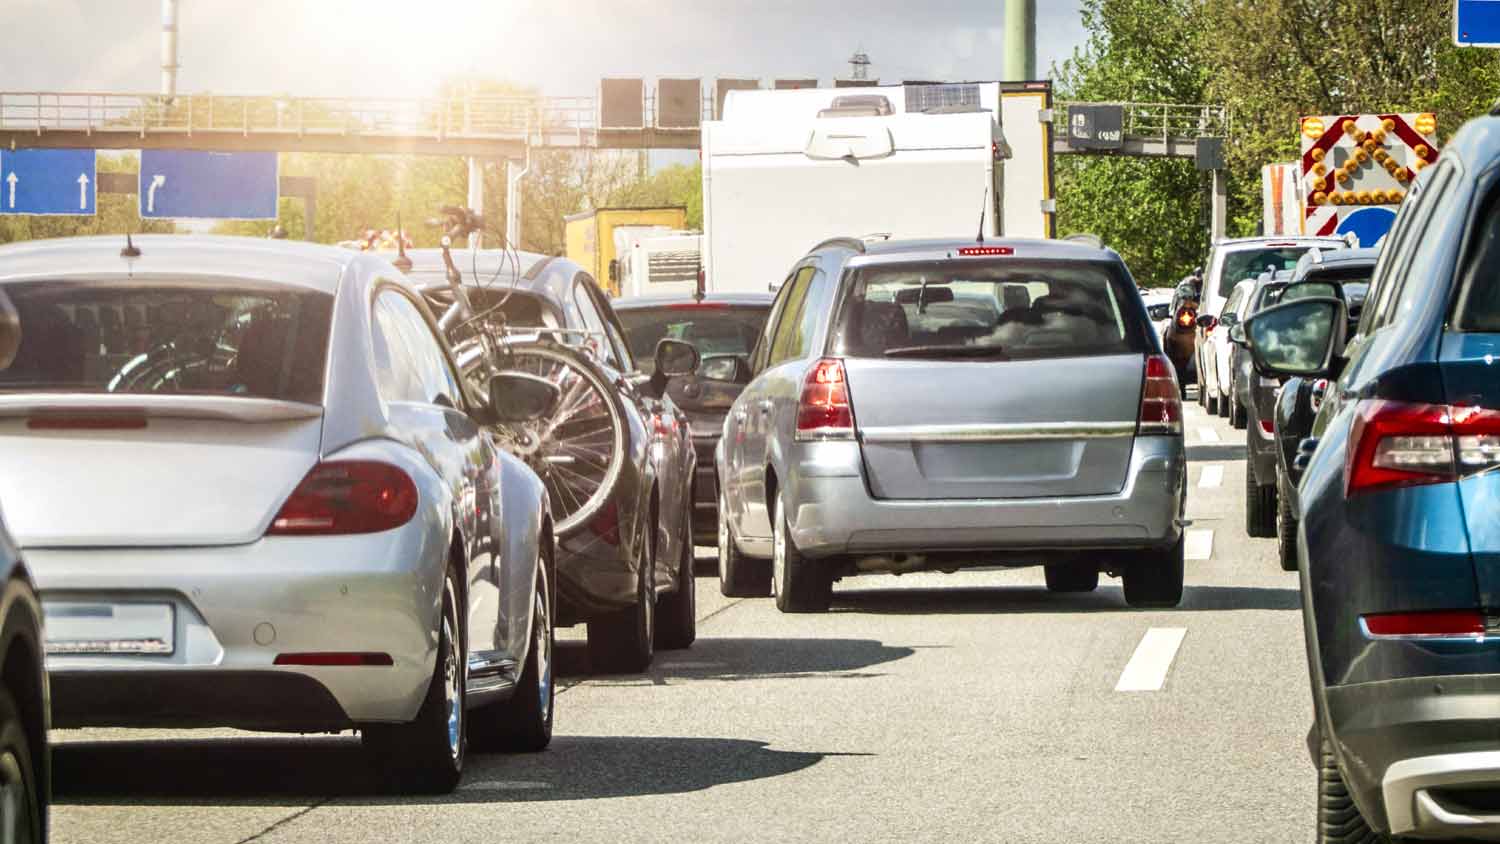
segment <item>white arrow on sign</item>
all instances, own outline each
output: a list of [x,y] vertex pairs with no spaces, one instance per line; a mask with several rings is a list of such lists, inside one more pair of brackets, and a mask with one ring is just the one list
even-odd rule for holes
[[80,188],[80,195],[79,210],[87,210],[87,187],[89,180],[86,174],[81,173],[77,181]]
[[153,175],[151,183],[148,189],[147,202],[147,213],[154,213],[154,200],[157,189],[165,185],[166,181],[166,174],[158,174]]
[[9,208],[14,209],[16,201],[16,185],[19,179],[13,170],[6,179],[9,186]]

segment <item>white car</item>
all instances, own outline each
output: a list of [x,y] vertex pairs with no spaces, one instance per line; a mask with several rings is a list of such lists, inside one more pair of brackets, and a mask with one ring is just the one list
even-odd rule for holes
[[[1255,285],[1253,278],[1237,283],[1222,308],[1219,317],[1200,317],[1202,359],[1207,363],[1207,382],[1213,386],[1209,387],[1208,408],[1210,412],[1229,417],[1230,400],[1227,396],[1231,386],[1231,354],[1233,345],[1228,336],[1231,328],[1243,315]],[[1199,369],[1200,376],[1206,371],[1201,365]]]
[[1173,296],[1173,289],[1152,288],[1140,290],[1142,300],[1145,305],[1155,334],[1159,338],[1163,335],[1168,324],[1172,321],[1171,304]]
[[550,740],[552,720],[553,547],[547,496],[537,475],[496,448],[482,426],[556,399],[556,388],[525,376],[496,375],[482,400],[463,380],[427,306],[402,274],[381,257],[330,247],[236,238],[115,236],[44,241],[0,247],[0,289],[19,315],[20,351],[0,375],[0,496],[42,599],[55,726],[228,727],[307,733],[358,728],[380,769],[409,791],[450,792],[462,775],[467,741],[492,749],[539,750]]

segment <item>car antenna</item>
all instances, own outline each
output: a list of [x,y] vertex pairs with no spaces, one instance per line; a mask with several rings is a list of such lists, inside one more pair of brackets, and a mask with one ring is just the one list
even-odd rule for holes
[[135,258],[140,257],[142,253],[139,248],[135,247],[132,240],[131,234],[128,232],[126,233],[127,241],[126,246],[120,250],[120,256],[126,258]]
[[984,224],[986,215],[986,211],[988,203],[988,194],[989,188],[986,184],[981,207],[981,212],[977,241],[980,245],[984,243]]
[[406,253],[404,243],[405,239],[399,210],[396,215],[397,219],[396,238],[398,245],[398,257],[392,262],[394,266],[404,274],[409,274],[413,266],[413,263]]

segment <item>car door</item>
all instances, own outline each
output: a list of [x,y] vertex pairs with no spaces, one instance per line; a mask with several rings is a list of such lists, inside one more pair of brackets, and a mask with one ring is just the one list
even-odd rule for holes
[[756,373],[750,384],[736,401],[731,411],[735,434],[736,533],[743,538],[768,539],[771,533],[768,506],[765,496],[765,471],[767,464],[767,436],[774,402],[776,367],[781,362],[813,272],[811,267],[799,264],[781,287],[753,366]]
[[[1231,350],[1233,345],[1228,338],[1230,326],[1216,326],[1211,338],[1213,357],[1213,364],[1215,368],[1215,385],[1220,394],[1227,396],[1230,392],[1232,385]],[[1232,314],[1237,318],[1240,306],[1254,282],[1242,282],[1237,284],[1221,311],[1221,316]]]
[[454,523],[467,547],[466,624],[470,671],[479,674],[495,668],[512,650],[500,581],[497,549],[503,547],[497,526],[503,524],[497,485],[498,467],[493,447],[467,412],[467,400],[459,378],[435,325],[403,288],[390,284],[378,287],[373,307],[372,338],[378,385],[396,435],[423,456],[452,494]]

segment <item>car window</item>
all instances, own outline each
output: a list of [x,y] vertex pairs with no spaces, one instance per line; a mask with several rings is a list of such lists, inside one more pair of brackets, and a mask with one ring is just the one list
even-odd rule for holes
[[768,318],[755,347],[751,362],[753,372],[758,373],[767,367],[773,336],[780,321],[793,286],[791,282],[796,271],[792,272],[778,289]]
[[616,370],[623,370],[601,316],[585,282],[586,277],[581,274],[575,279],[573,287],[573,300],[585,329],[591,333],[585,340],[585,344],[597,351],[601,360]]
[[1487,199],[1478,216],[1459,277],[1462,285],[1458,305],[1455,312],[1454,327],[1461,331],[1500,332],[1500,190],[1494,190]]
[[617,315],[609,304],[608,298],[590,281],[589,286],[597,304],[598,310],[602,318],[614,354],[621,364],[622,371],[633,371],[638,368],[638,364],[627,341],[623,327],[620,323]]
[[461,388],[443,349],[426,320],[411,300],[397,291],[388,289],[378,295],[374,311],[375,321],[372,333],[376,362],[378,387],[383,398],[389,400],[441,405],[456,408],[461,406]]
[[734,306],[710,302],[686,302],[655,307],[621,309],[616,312],[625,329],[632,352],[644,372],[653,370],[656,344],[662,339],[675,339],[690,343],[705,357],[713,355],[749,355],[765,324],[768,311],[765,306]]
[[791,282],[791,287],[781,316],[772,338],[768,366],[775,366],[787,360],[796,359],[806,353],[803,319],[812,279],[817,270],[812,265],[798,269]]
[[1435,224],[1440,219],[1453,182],[1454,170],[1448,162],[1443,162],[1443,166],[1433,175],[1421,215],[1414,221],[1403,259],[1397,264],[1388,295],[1383,295],[1375,316],[1374,331],[1392,324],[1411,311],[1417,297],[1429,289],[1436,273],[1436,262],[1446,251],[1448,245],[1445,238],[1435,236]]
[[1119,305],[1134,293],[1126,276],[1108,263],[1076,261],[957,261],[924,261],[859,269],[846,289],[835,329],[834,352],[849,357],[999,357],[1023,359],[1073,357],[1142,351],[1146,332],[1135,325],[1137,311]]
[[277,285],[240,285],[209,279],[161,279],[142,285],[80,282],[32,281],[4,285],[20,319],[21,342],[13,365],[0,371],[0,392],[159,393],[265,398],[321,404],[334,297],[330,295]]
[[1431,216],[1433,189],[1447,168],[1446,162],[1441,162],[1429,178],[1414,184],[1400,212],[1375,269],[1372,294],[1368,298],[1358,330],[1359,335],[1369,335],[1387,323],[1388,310],[1410,265],[1413,244],[1425,228]]
[[1299,260],[1313,245],[1306,245],[1242,249],[1225,254],[1223,267],[1218,283],[1218,296],[1228,297],[1239,282],[1258,277],[1269,268],[1277,271],[1294,269]]

